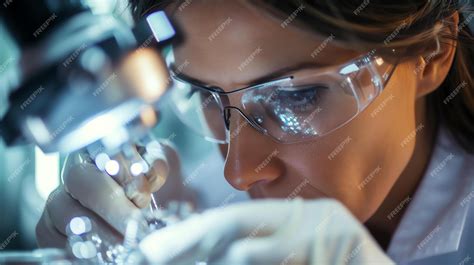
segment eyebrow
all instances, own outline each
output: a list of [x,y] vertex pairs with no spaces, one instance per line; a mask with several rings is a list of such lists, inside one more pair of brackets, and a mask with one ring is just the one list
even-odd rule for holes
[[[287,66],[277,70],[254,79],[249,82],[245,87],[250,87],[262,84],[269,82],[286,77],[290,76],[292,72],[298,71],[312,69],[322,68],[330,66],[330,64],[325,64],[313,62],[303,62],[305,63],[294,64],[296,65]],[[187,81],[194,82],[199,85],[207,87],[211,87],[215,85],[211,85],[198,79],[200,78],[190,76],[182,73],[182,72],[178,73],[174,72],[174,74],[179,77]],[[171,69],[174,71],[174,67]]]

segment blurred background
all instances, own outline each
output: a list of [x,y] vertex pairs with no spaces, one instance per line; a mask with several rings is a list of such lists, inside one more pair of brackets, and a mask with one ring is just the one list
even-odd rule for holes
[[[2,140],[0,141],[0,250],[28,250],[36,248],[35,227],[41,215],[49,194],[59,185],[61,180],[60,176],[61,168],[66,158],[66,154],[45,154],[38,148],[32,145],[7,148]],[[225,181],[223,175],[223,160],[218,151],[217,146],[208,142],[186,129],[167,106],[162,113],[161,121],[154,131],[155,137],[167,139],[175,144],[182,159],[183,171],[183,179],[187,179],[190,186],[205,182],[206,189],[198,194],[203,203],[202,207],[209,207],[218,206],[223,203],[231,203],[245,198],[245,194],[234,191]],[[7,97],[8,93],[5,88],[7,83],[15,82],[16,74],[15,66],[20,54],[0,23],[0,118],[8,107]],[[131,25],[132,21],[126,1],[118,0],[83,0],[90,5],[95,13],[110,13]],[[213,189],[214,185],[219,185],[220,189]]]
[[[65,154],[45,154],[38,148],[32,145],[9,148],[0,140],[0,251],[9,250],[30,250],[36,248],[35,227],[41,215],[49,194],[61,183],[61,169],[66,157]],[[201,208],[208,207],[214,207],[239,201],[246,198],[245,193],[235,191],[226,182],[223,175],[223,160],[215,144],[210,143],[187,129],[172,112],[168,105],[162,111],[161,121],[154,131],[155,137],[169,140],[175,144],[182,161],[183,175],[183,180],[192,187],[198,185],[202,187],[197,195],[202,203]],[[15,67],[20,56],[18,51],[0,23],[0,117],[2,117],[8,107],[7,97],[9,92],[5,88],[17,79]],[[129,24],[133,23],[128,9],[126,0],[82,0],[91,6],[95,13],[111,14]]]

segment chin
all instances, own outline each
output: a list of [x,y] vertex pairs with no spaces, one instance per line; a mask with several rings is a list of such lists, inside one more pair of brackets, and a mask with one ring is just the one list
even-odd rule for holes
[[369,207],[367,202],[361,203],[357,203],[357,199],[352,199],[348,201],[340,200],[339,200],[352,214],[354,217],[362,223],[364,223],[370,219],[375,213],[377,209],[373,207]]

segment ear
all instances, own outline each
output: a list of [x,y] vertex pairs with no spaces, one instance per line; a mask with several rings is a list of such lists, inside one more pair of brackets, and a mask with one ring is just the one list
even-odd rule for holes
[[[456,51],[457,40],[448,39],[442,43],[438,40],[436,49],[426,56],[420,56],[417,60],[417,66],[415,73],[417,76],[417,97],[422,97],[436,90],[443,82],[446,78],[452,66],[452,65]],[[440,30],[448,32],[441,32],[438,34],[449,34],[457,37],[459,26],[459,13],[456,12],[452,17],[448,18],[446,22],[447,26],[442,26],[445,28]]]

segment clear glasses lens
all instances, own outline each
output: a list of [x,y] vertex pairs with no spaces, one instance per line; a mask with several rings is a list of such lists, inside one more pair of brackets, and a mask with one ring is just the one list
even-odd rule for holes
[[197,133],[212,141],[220,143],[226,143],[228,132],[223,121],[222,107],[217,96],[210,92],[194,86],[188,83],[178,80],[174,80],[174,86],[171,93],[172,101],[171,103],[174,110],[181,121]]
[[[241,106],[236,106],[242,109],[243,114],[249,119],[254,127],[280,141],[287,143],[298,142],[327,134],[339,128],[351,120],[371,102],[382,90],[386,75],[393,67],[386,64],[381,59],[377,59],[372,63],[350,64],[340,68],[339,71],[329,71],[316,73],[295,75],[294,77],[251,88],[230,94],[229,97],[240,97]],[[223,117],[224,108],[220,100],[226,96],[210,92],[201,88],[197,88],[186,82],[175,80],[175,85],[172,94],[174,108],[181,120],[187,125],[210,140],[225,144],[229,137]]]
[[351,84],[345,84],[344,79],[337,75],[326,74],[298,80],[293,80],[286,83],[273,86],[262,87],[248,91],[243,95],[242,100],[244,111],[252,121],[256,123],[265,130],[268,134],[281,141],[286,142],[292,142],[299,141],[314,137],[323,135],[340,126],[353,117],[358,113],[358,103],[357,98],[351,88]]

